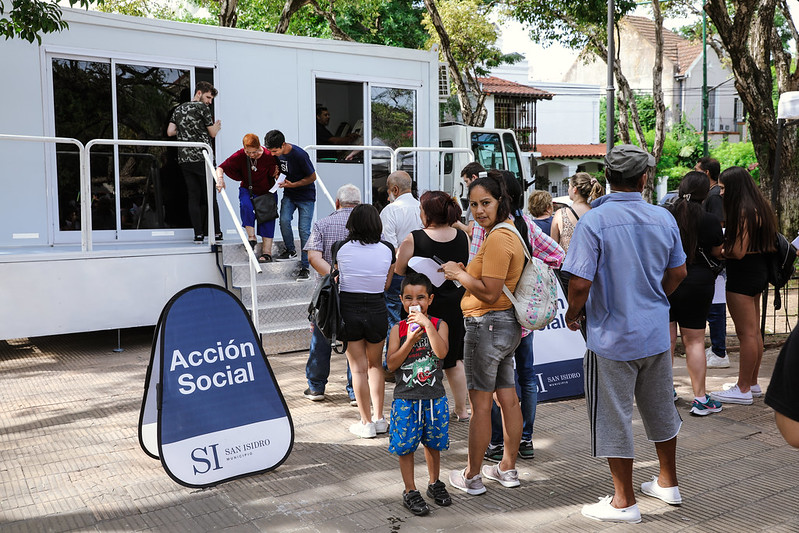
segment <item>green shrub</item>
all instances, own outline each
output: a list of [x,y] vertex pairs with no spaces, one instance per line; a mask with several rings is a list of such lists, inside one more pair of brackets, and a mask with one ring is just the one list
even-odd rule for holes
[[[722,170],[732,166],[739,166],[748,169],[757,163],[757,161],[752,142],[738,143],[730,143],[726,141],[711,149],[710,156],[718,160]],[[756,167],[750,172],[755,181],[759,183],[759,168]]]

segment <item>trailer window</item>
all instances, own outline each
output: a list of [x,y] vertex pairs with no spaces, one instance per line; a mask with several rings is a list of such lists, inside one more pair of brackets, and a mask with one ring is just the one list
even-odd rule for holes
[[502,152],[502,148],[499,135],[497,133],[475,132],[471,134],[471,147],[475,157],[475,161],[479,163],[486,169],[491,169],[504,170],[505,166]]

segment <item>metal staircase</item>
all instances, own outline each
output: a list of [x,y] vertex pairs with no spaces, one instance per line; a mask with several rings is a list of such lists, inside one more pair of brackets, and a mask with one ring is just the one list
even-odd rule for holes
[[[311,279],[306,281],[296,281],[299,265],[298,260],[261,264],[264,273],[256,275],[260,330],[263,347],[266,354],[272,354],[308,350],[310,345],[310,333],[307,309],[318,279],[311,268]],[[238,296],[246,308],[252,313],[249,264],[243,244],[222,244],[222,260],[227,277],[228,289]],[[273,249],[276,256],[280,251],[281,243],[276,243]],[[297,241],[296,250],[302,249]]]

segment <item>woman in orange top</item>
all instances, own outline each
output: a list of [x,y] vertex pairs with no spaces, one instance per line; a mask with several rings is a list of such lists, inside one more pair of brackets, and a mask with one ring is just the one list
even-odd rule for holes
[[[461,305],[465,323],[464,364],[472,411],[469,430],[467,465],[465,469],[452,471],[449,477],[452,486],[473,495],[485,493],[482,476],[496,481],[506,487],[519,486],[518,476],[515,466],[522,429],[522,414],[516,393],[513,364],[514,352],[521,339],[521,328],[516,319],[512,303],[503,293],[503,285],[514,291],[526,259],[521,239],[509,229],[501,228],[492,231],[498,223],[506,222],[513,225],[511,218],[512,206],[502,175],[491,172],[487,178],[479,178],[471,183],[469,189],[469,203],[474,219],[486,232],[486,237],[477,254],[466,268],[462,263],[448,262],[441,266],[447,279],[456,280],[466,289]],[[491,437],[491,406],[495,395],[502,412],[505,446],[503,457],[499,464],[481,467],[484,454]]]

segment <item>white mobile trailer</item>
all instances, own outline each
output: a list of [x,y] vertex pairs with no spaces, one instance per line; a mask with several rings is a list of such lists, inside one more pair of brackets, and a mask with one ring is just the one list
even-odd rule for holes
[[[289,141],[304,147],[316,143],[315,106],[327,105],[332,115],[331,130],[361,121],[366,143],[375,141],[430,146],[438,145],[438,57],[430,52],[130,17],[66,8],[64,14],[69,30],[43,36],[41,46],[16,39],[0,41],[0,68],[5,78],[4,109],[0,116],[0,134],[76,138],[85,144],[92,139],[162,139],[169,112],[200,79],[213,82],[219,92],[213,109],[223,128],[214,141],[217,163],[241,147],[242,135],[281,129]],[[224,283],[212,246],[191,245],[193,233],[186,219],[185,198],[170,150],[121,146],[97,146],[91,151],[92,250],[81,246],[81,227],[78,148],[68,144],[0,140],[0,158],[4,166],[4,193],[0,199],[0,274],[3,280],[3,304],[0,308],[0,339],[152,325],[166,301],[179,290],[196,282]],[[345,163],[339,158],[317,164],[318,173],[332,193],[348,181],[361,187],[366,202],[377,201],[385,175],[369,154]],[[418,190],[438,188],[437,156],[421,153],[412,160]],[[234,224],[219,201],[226,244],[235,239]],[[334,209],[318,190],[317,218]],[[227,190],[237,211],[237,183],[229,180]]]

